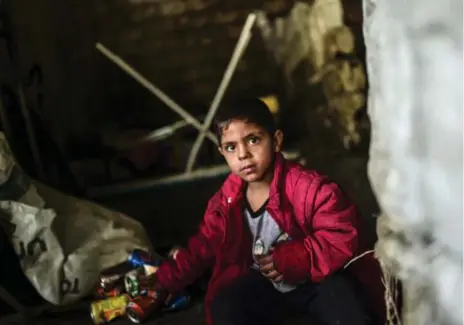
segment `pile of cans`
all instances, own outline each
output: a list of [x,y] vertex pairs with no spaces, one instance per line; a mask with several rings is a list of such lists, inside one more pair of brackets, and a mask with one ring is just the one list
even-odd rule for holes
[[[104,272],[100,277],[100,284],[96,293],[98,300],[93,302],[90,309],[91,317],[96,325],[105,324],[113,320],[124,316],[134,323],[141,323],[152,314],[159,312],[177,310],[187,307],[190,301],[190,297],[187,293],[183,293],[176,296],[170,296],[164,301],[160,302],[158,298],[157,292],[149,288],[144,288],[140,285],[138,280],[140,275],[150,275],[156,272],[158,267],[162,263],[162,259],[154,256],[142,250],[134,250],[129,256],[128,261]],[[176,248],[169,253],[169,258],[175,258],[177,251]]]

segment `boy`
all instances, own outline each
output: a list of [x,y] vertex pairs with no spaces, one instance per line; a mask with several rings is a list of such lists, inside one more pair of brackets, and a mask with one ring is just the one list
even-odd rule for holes
[[264,103],[255,98],[220,110],[215,121],[220,151],[231,169],[231,174],[220,189],[210,200],[203,220],[196,235],[189,240],[188,247],[179,251],[175,261],[165,262],[154,276],[144,279],[160,293],[177,292],[200,276],[205,269],[214,267],[205,302],[207,324],[220,325],[279,324],[294,313],[310,313],[327,325],[368,325],[372,324],[360,295],[352,281],[341,269],[355,255],[358,245],[357,213],[355,207],[344,195],[337,185],[315,172],[305,170],[302,166],[286,161],[280,153],[283,137],[282,131],[277,128],[271,114]]

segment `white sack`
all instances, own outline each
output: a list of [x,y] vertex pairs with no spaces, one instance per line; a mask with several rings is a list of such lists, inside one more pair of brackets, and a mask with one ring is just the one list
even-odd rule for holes
[[19,256],[24,273],[43,298],[54,304],[61,305],[73,302],[89,294],[95,288],[101,271],[126,260],[130,251],[136,248],[151,250],[150,243],[141,224],[122,214],[105,208],[94,203],[68,196],[42,184],[30,180],[21,170],[14,160],[4,134],[0,132],[0,223],[9,237],[16,253]]

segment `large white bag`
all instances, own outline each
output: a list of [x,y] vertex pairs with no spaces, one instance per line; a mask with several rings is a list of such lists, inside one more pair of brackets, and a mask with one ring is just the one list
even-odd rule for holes
[[0,224],[10,239],[16,253],[20,259],[22,270],[43,298],[56,305],[68,304],[88,295],[94,289],[101,271],[126,260],[130,251],[136,248],[151,250],[150,243],[141,224],[120,213],[115,212],[91,202],[65,195],[42,184],[31,180],[24,174],[16,163],[10,150],[4,134],[0,132]]

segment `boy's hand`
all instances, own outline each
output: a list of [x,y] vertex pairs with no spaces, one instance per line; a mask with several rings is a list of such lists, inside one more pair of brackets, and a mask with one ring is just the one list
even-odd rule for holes
[[156,281],[156,273],[152,273],[154,274],[146,275],[139,275],[137,278],[139,286],[143,288],[152,289],[152,290],[155,289]]
[[275,269],[272,252],[273,250],[271,249],[268,255],[264,255],[260,257],[258,261],[260,266],[260,272],[267,278],[273,281],[274,282],[278,283],[283,281],[283,275]]
[[166,292],[158,290],[157,286],[156,285],[156,275],[154,272],[153,274],[147,275],[139,275],[138,278],[138,283],[141,288],[152,290],[156,291],[159,296],[157,299],[164,301],[164,304],[169,304],[171,301],[173,297],[172,295]]

